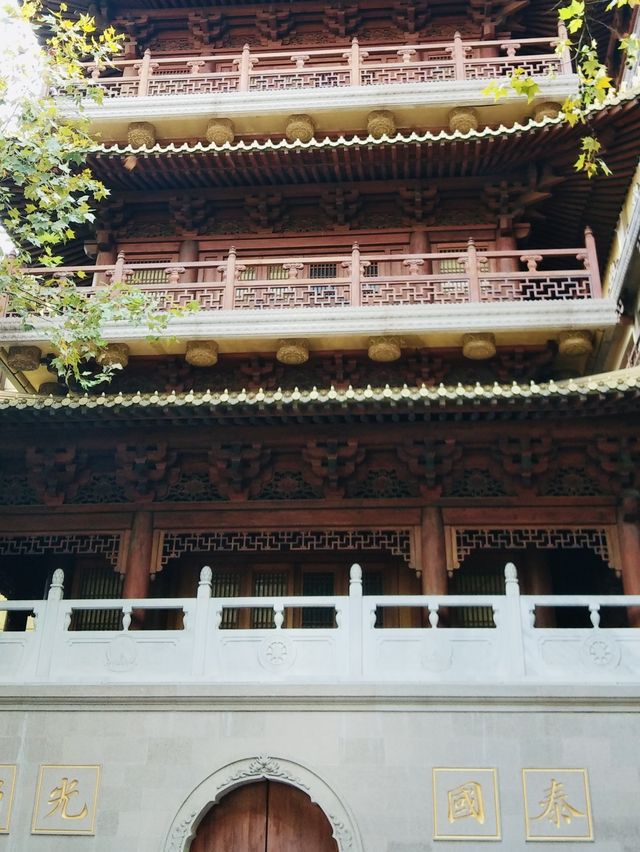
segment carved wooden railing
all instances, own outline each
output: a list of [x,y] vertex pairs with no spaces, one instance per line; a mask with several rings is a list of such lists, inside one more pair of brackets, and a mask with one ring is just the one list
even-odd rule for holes
[[[506,565],[504,595],[363,595],[361,566],[350,567],[349,595],[313,597],[212,597],[212,569],[202,568],[196,598],[70,600],[63,597],[63,571],[56,569],[46,601],[0,601],[4,629],[0,626],[0,683],[154,683],[207,682],[261,684],[289,680],[293,682],[369,682],[531,684],[640,684],[640,629],[632,623],[640,598],[620,595],[521,596],[515,566]],[[573,611],[572,627],[544,626],[563,623],[562,610]],[[310,608],[315,616],[305,621]]]
[[195,262],[129,263],[122,252],[113,266],[60,267],[52,274],[49,268],[30,269],[30,273],[55,283],[56,277],[75,281],[90,292],[110,281],[132,284],[153,295],[167,308],[196,302],[202,310],[264,310],[452,304],[483,302],[511,302],[596,299],[602,296],[596,248],[590,229],[585,229],[585,247],[576,249],[489,251],[479,251],[471,238],[464,252],[411,254],[363,254],[355,243],[349,255],[331,255],[241,258],[232,246],[226,258]]
[[286,51],[254,52],[246,44],[241,52],[187,57],[155,57],[148,50],[140,60],[115,61],[107,66],[87,65],[87,70],[93,82],[101,87],[106,98],[158,96],[243,92],[261,92],[321,88],[333,88],[401,83],[432,83],[496,78],[508,75],[520,67],[529,75],[572,74],[571,60],[568,50],[557,51],[556,47],[567,34],[561,24],[558,38],[482,41],[464,41],[458,32],[450,42],[361,47],[355,38],[349,48],[305,49]]

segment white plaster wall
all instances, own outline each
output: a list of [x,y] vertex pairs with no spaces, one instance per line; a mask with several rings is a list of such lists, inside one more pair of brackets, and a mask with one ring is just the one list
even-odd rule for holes
[[[588,845],[600,852],[637,852],[640,775],[640,691],[621,688],[608,696],[601,690],[449,690],[445,692],[407,688],[278,689],[278,694],[240,687],[225,695],[218,689],[69,688],[67,695],[60,689],[35,687],[0,696],[0,763],[18,763],[18,778],[10,835],[0,837],[0,852],[162,852],[171,823],[187,795],[210,774],[232,761],[264,754],[291,760],[312,770],[330,786],[353,816],[366,852],[477,852],[479,841],[433,841],[431,770],[434,766],[498,767],[503,841],[483,843],[481,848],[523,852],[533,847],[525,842],[520,770],[524,767],[587,767],[589,775],[596,842]],[[30,829],[36,779],[40,763],[103,764],[95,837],[31,836]],[[537,842],[533,850],[555,849],[555,843]]]

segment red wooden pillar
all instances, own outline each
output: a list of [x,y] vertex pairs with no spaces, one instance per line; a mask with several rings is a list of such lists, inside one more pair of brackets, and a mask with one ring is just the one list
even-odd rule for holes
[[[625,595],[640,595],[640,527],[638,513],[638,497],[624,501],[618,512],[618,528],[620,543],[621,563],[623,590]],[[640,626],[640,607],[629,607],[628,611],[629,625],[636,627]]]
[[[517,252],[516,238],[512,235],[499,235],[496,239],[496,251],[510,251]],[[498,271],[503,272],[513,272],[518,271],[518,258],[514,255],[513,257],[499,258],[498,265]]]
[[422,511],[421,536],[422,562],[421,571],[422,593],[426,595],[446,595],[448,590],[448,576],[446,564],[446,554],[444,528],[441,509],[436,506],[427,506]]
[[[199,244],[197,240],[188,238],[183,240],[180,245],[178,258],[179,264],[195,262],[199,261]],[[197,281],[198,272],[198,268],[187,268],[181,279],[183,283],[193,283]]]
[[123,588],[123,598],[147,598],[149,592],[152,549],[153,523],[153,516],[151,511],[137,511],[134,515]]
[[[525,562],[527,568],[525,593],[532,595],[549,595],[553,594],[551,574],[548,561],[548,552],[535,549],[530,549],[526,551]],[[556,626],[555,612],[551,607],[539,607],[536,611],[536,628],[548,628]]]

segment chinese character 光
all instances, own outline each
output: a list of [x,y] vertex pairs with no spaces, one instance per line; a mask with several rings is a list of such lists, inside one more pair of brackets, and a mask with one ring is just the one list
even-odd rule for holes
[[448,791],[448,819],[451,824],[457,820],[468,818],[473,818],[480,824],[484,824],[485,818],[485,814],[481,784],[471,781],[452,790]]
[[562,819],[568,826],[574,817],[585,817],[586,815],[578,810],[569,803],[562,783],[552,778],[550,787],[545,792],[545,798],[539,803],[543,810],[541,814],[533,819],[538,820],[547,819],[559,829]]
[[72,796],[78,795],[78,783],[77,779],[70,780],[63,776],[59,786],[54,788],[49,795],[48,805],[51,806],[51,810],[46,813],[44,817],[49,817],[58,811],[63,819],[82,820],[88,815],[88,809],[86,803],[78,813],[69,813],[70,800]]

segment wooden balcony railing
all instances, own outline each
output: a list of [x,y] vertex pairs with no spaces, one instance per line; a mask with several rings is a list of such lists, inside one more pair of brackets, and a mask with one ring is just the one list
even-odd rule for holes
[[90,292],[110,281],[133,284],[156,297],[161,305],[167,308],[195,302],[204,310],[276,310],[296,308],[329,308],[596,299],[602,296],[595,242],[588,227],[585,233],[585,246],[577,249],[490,251],[479,251],[471,238],[464,252],[389,255],[362,253],[355,243],[350,255],[332,255],[240,258],[232,246],[226,258],[184,263],[129,263],[122,252],[112,266],[61,267],[57,269],[37,268],[28,271],[54,284],[57,277],[72,280]]
[[147,50],[141,60],[116,61],[106,66],[86,65],[92,81],[101,87],[106,98],[161,96],[185,94],[223,94],[235,92],[267,92],[304,89],[370,86],[399,83],[439,83],[456,80],[461,81],[485,80],[510,75],[517,67],[534,76],[572,73],[569,51],[555,49],[567,33],[561,25],[558,39],[532,39],[484,41],[464,41],[457,32],[451,42],[361,47],[355,38],[349,49],[335,48],[288,51],[253,52],[246,44],[241,53],[180,57],[155,57]]

